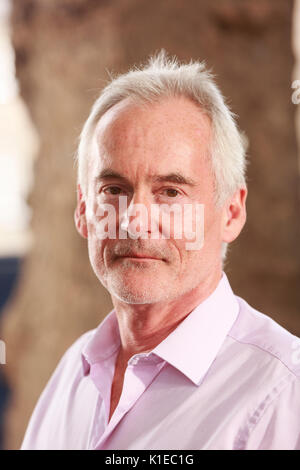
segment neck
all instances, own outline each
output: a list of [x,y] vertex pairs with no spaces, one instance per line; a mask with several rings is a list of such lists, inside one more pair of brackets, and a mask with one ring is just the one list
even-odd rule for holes
[[135,354],[143,352],[149,352],[166,338],[195,308],[214,292],[221,278],[223,273],[218,273],[208,278],[196,288],[180,297],[168,302],[160,302],[148,304],[128,304],[115,297],[112,297],[114,308],[117,316],[121,340],[121,346],[119,354],[119,359],[126,364],[129,359]]

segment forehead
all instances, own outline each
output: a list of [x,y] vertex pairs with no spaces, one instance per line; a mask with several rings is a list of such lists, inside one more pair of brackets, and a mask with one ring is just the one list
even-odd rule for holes
[[145,167],[160,165],[189,165],[194,157],[198,162],[208,155],[211,138],[211,122],[209,117],[197,104],[185,97],[169,97],[154,103],[141,104],[133,103],[128,100],[123,101],[114,106],[101,117],[96,127],[93,138],[94,158],[94,164],[98,167],[106,162],[120,164],[139,160]]

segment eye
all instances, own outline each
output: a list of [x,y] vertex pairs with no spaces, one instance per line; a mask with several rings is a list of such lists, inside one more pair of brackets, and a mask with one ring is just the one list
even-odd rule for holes
[[176,197],[180,194],[179,191],[173,188],[166,188],[164,191],[167,196],[171,198],[175,198]]
[[117,186],[108,186],[110,187],[103,188],[102,192],[103,191],[106,194],[113,195],[117,195],[121,194],[122,190],[123,189]]

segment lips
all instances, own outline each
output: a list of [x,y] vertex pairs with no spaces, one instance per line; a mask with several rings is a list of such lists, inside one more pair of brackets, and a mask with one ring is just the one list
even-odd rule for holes
[[149,259],[160,260],[160,258],[155,257],[151,255],[144,253],[138,253],[130,252],[132,253],[128,253],[125,255],[118,256],[121,258],[125,258],[123,257],[130,258],[135,258],[139,259],[140,258],[145,259]]
[[109,252],[110,252],[109,256],[113,259],[130,259],[140,261],[155,260],[157,261],[168,262],[168,258],[166,255],[167,251],[160,247],[153,244],[145,243],[141,240],[135,240],[134,243],[125,243],[120,241],[108,248]]

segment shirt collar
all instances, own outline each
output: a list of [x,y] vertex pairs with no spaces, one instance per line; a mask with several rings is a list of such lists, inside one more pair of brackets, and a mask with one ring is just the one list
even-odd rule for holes
[[[155,354],[176,368],[188,377],[194,384],[199,385],[215,358],[238,315],[239,309],[238,302],[232,290],[225,272],[223,272],[222,277],[213,293],[201,303],[158,345],[147,355]],[[120,345],[120,337],[117,317],[113,309],[100,324],[91,338],[85,346],[82,352],[82,361],[83,373],[87,374],[91,364],[107,358],[117,351]]]
[[94,331],[91,337],[84,347],[81,353],[82,365],[84,376],[88,373],[91,365],[102,360],[106,359],[116,352],[119,348],[121,343],[117,318],[116,315],[115,310],[112,310],[104,319]]
[[199,385],[215,358],[238,315],[239,309],[239,304],[232,290],[227,277],[223,271],[222,276],[216,289],[185,318],[172,333],[153,349],[153,352],[171,364],[183,373],[193,382],[197,385]]

